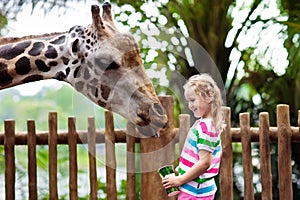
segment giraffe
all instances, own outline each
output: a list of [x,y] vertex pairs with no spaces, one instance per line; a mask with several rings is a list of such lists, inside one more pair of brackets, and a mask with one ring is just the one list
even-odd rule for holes
[[131,122],[148,131],[147,135],[156,135],[157,131],[164,127],[168,119],[166,114],[156,94],[153,86],[144,69],[138,45],[132,35],[128,33],[120,33],[115,27],[112,16],[110,3],[106,2],[102,5],[103,13],[100,17],[100,8],[96,5],[91,5],[92,23],[86,27],[80,26],[74,26],[68,32],[47,34],[38,36],[27,36],[20,38],[4,38],[0,39],[0,90],[18,85],[41,80],[52,79],[67,82],[79,92],[98,105],[121,115]]

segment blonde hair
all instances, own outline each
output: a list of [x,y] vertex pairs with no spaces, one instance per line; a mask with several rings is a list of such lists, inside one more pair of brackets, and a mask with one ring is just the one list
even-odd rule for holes
[[211,105],[211,109],[213,120],[216,130],[222,130],[223,119],[222,108],[223,101],[222,99],[220,90],[216,83],[213,79],[209,74],[203,73],[205,74],[200,74],[192,76],[189,79],[183,87],[185,90],[188,86],[194,90],[195,94],[200,95],[205,98],[207,98],[207,97],[212,99]]

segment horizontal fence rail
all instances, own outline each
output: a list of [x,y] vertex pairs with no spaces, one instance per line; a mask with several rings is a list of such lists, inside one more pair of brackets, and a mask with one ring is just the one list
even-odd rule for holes
[[[176,158],[175,151],[175,144],[179,143],[178,147],[180,153],[190,124],[190,116],[185,114],[180,115],[178,120],[179,128],[174,128],[174,108],[173,97],[159,97],[169,116],[169,122],[160,138],[148,138],[134,137],[139,135],[134,125],[128,123],[125,130],[114,129],[113,116],[111,112],[105,112],[105,130],[96,130],[94,118],[88,118],[88,131],[80,131],[76,129],[75,117],[68,117],[68,130],[60,132],[57,129],[57,113],[53,112],[49,113],[49,131],[37,132],[35,126],[35,121],[27,120],[27,132],[15,132],[15,120],[4,120],[4,133],[0,133],[0,145],[4,145],[5,161],[5,196],[6,200],[16,199],[15,194],[16,169],[15,162],[15,145],[28,145],[28,185],[29,199],[38,199],[37,182],[36,145],[49,145],[49,199],[58,199],[57,172],[57,145],[62,144],[68,145],[69,151],[69,199],[78,199],[78,195],[77,162],[77,144],[88,144],[90,195],[90,199],[97,199],[97,189],[98,191],[96,164],[96,144],[105,143],[106,161],[106,179],[107,199],[118,200],[116,185],[116,164],[115,143],[126,143],[127,157],[126,167],[127,171],[126,200],[137,200],[135,164],[135,144],[139,142],[141,154],[151,154],[151,156],[141,156],[141,169],[147,169],[162,164],[164,159],[173,164]],[[242,142],[242,153],[244,177],[244,199],[254,199],[252,158],[251,153],[251,142],[260,142],[260,167],[262,190],[262,199],[272,199],[272,181],[270,157],[270,142],[278,142],[278,166],[280,199],[293,200],[291,161],[291,142],[300,142],[300,110],[298,114],[298,127],[291,127],[289,119],[289,107],[285,105],[277,105],[277,127],[270,127],[268,113],[264,112],[259,114],[259,127],[250,127],[250,113],[240,113],[240,128],[231,128],[231,112],[229,108],[223,108],[226,126],[222,134],[222,156],[220,172],[220,191],[222,200],[233,200],[233,157],[232,142]],[[175,197],[169,198],[161,184],[161,180],[155,171],[141,172],[141,199],[151,200],[174,199]],[[158,151],[163,147],[165,151]]]

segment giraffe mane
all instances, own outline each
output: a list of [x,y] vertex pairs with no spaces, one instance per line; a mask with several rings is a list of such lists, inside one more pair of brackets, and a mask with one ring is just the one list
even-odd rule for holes
[[38,35],[32,35],[20,37],[4,37],[0,38],[0,45],[3,45],[7,44],[14,43],[27,40],[39,38],[46,38],[55,36],[65,34],[65,32],[52,32],[54,33],[49,33]]

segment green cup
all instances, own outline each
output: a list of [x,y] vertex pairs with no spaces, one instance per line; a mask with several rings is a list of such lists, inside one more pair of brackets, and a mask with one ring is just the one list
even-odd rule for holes
[[[157,171],[159,174],[161,178],[168,176],[175,176],[174,170],[172,165],[168,165],[164,166],[158,169]],[[173,196],[179,193],[180,192],[178,187],[174,187],[166,189],[166,191],[169,197]]]

